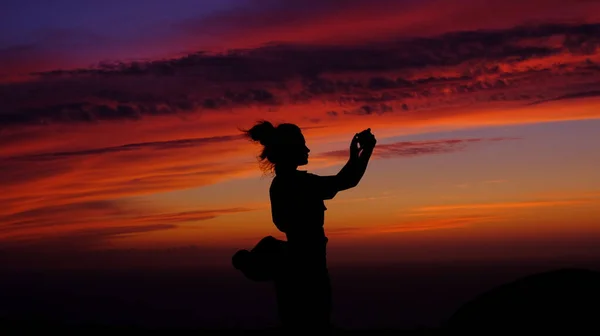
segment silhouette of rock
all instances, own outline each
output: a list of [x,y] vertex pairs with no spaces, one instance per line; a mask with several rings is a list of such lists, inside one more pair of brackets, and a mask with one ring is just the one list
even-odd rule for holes
[[546,331],[566,330],[570,331],[583,330],[587,333],[593,331],[600,331],[600,272],[582,269],[562,269],[528,276],[500,286],[481,295],[461,307],[450,319],[446,327],[453,331],[486,333],[493,332],[511,332],[527,330]]

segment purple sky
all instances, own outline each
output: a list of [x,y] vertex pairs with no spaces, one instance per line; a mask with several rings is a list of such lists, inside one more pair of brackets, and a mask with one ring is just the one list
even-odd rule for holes
[[149,29],[155,29],[162,24],[168,24],[191,18],[200,18],[222,10],[233,8],[245,1],[235,0],[205,0],[201,1],[187,0],[160,1],[154,0],[90,0],[86,1],[70,0],[56,0],[52,1],[36,0],[8,0],[2,2],[2,9],[0,13],[0,29],[2,33],[0,40],[0,49],[22,44],[39,43],[42,36],[52,31],[64,31],[84,33],[110,39],[134,39],[144,34]]
[[163,56],[164,52],[183,52],[186,48],[182,42],[172,37],[178,35],[178,24],[187,20],[201,20],[220,11],[232,9],[244,3],[244,0],[207,0],[203,1],[183,0],[164,1],[150,0],[129,0],[125,1],[111,0],[93,0],[87,1],[65,0],[48,1],[38,0],[9,0],[2,2],[0,13],[0,58],[9,63],[21,60],[38,66],[28,66],[34,69],[44,67],[44,63],[48,60],[61,67],[67,64],[74,66],[88,66],[103,60],[111,61],[157,56]]

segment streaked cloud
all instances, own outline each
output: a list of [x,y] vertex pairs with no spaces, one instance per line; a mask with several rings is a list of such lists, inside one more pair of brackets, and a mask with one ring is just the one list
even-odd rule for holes
[[496,179],[494,180],[488,180],[481,182],[484,184],[501,184],[509,182],[507,181],[509,180],[500,179]]
[[108,243],[112,239],[153,231],[177,229],[181,225],[194,225],[220,216],[255,210],[248,208],[199,209],[185,211],[179,211],[171,209],[164,209],[154,204],[150,204],[128,200],[78,202],[61,205],[34,208],[0,217],[0,239],[5,247],[16,245],[20,246],[41,244],[45,246],[71,239],[77,239],[77,249],[85,249],[94,248]]
[[420,207],[413,210],[415,211],[420,212],[439,212],[461,210],[471,210],[475,211],[482,210],[515,209],[526,208],[549,207],[562,206],[568,206],[586,204],[594,201],[592,200],[587,200],[583,199],[581,200],[558,200],[536,201],[509,202],[497,203],[462,204],[431,206]]
[[498,219],[492,216],[459,216],[461,217],[439,218],[433,218],[414,221],[410,221],[397,224],[387,225],[377,225],[362,227],[350,227],[332,228],[328,229],[328,234],[336,236],[358,236],[384,234],[421,231],[455,229],[478,223],[484,223]]
[[[464,150],[470,145],[479,143],[514,140],[519,140],[514,138],[493,138],[489,139],[473,138],[468,139],[447,139],[427,141],[407,141],[388,144],[378,144],[373,154],[375,157],[385,159],[399,157],[409,157],[425,155],[448,153]],[[322,153],[317,157],[324,158],[347,159],[348,153],[347,149]]]
[[338,108],[321,111],[306,117],[314,122],[325,122],[333,118],[367,115],[400,114],[410,111],[427,111],[433,108],[487,102],[536,103],[597,96],[598,85],[594,78],[600,74],[600,55],[598,51],[600,28],[598,24],[569,25],[565,24],[547,24],[536,26],[521,26],[503,30],[458,32],[425,38],[391,39],[383,42],[348,45],[304,45],[284,44],[259,47],[255,49],[231,50],[221,54],[201,52],[174,59],[127,63],[102,64],[95,68],[50,71],[37,74],[38,79],[31,82],[7,84],[0,87],[0,94],[6,97],[0,119],[0,124],[5,128],[27,125],[63,123],[84,123],[121,120],[134,121],[155,116],[182,115],[255,107],[264,110],[279,110],[289,105],[325,102]]

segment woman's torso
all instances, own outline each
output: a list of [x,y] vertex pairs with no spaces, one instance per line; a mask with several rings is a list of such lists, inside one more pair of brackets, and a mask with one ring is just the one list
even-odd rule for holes
[[270,193],[271,207],[273,220],[278,229],[286,234],[289,243],[294,244],[325,244],[327,239],[324,232],[324,213],[326,209],[323,201],[315,191],[313,175],[302,171],[295,171],[282,174],[277,174],[273,180],[270,189]]

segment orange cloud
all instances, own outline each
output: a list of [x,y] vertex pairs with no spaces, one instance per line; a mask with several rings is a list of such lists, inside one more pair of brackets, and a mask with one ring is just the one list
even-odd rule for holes
[[[407,157],[436,154],[449,153],[463,150],[470,145],[478,143],[499,141],[516,140],[512,138],[495,138],[489,139],[471,138],[469,139],[448,139],[425,141],[416,141],[412,142],[408,141],[386,144],[382,144],[378,145],[373,153],[374,158],[384,158]],[[317,158],[344,160],[348,158],[348,150],[339,150],[337,151],[332,151],[319,154]]]
[[499,184],[506,183],[509,181],[502,179],[498,179],[496,180],[487,180],[482,182],[482,183],[487,184]]
[[442,218],[436,218],[416,221],[412,221],[398,224],[369,226],[365,227],[351,227],[331,228],[327,229],[328,235],[339,236],[362,237],[366,235],[373,235],[408,232],[452,229],[464,227],[472,224],[489,222],[497,219],[496,217],[488,216],[466,216],[462,217]]
[[56,205],[36,208],[2,217],[2,222],[0,226],[0,241],[4,241],[5,246],[40,244],[47,245],[51,242],[67,240],[74,237],[86,237],[86,244],[77,244],[80,249],[96,247],[105,244],[111,239],[154,231],[177,229],[178,225],[189,224],[194,225],[220,216],[237,213],[253,211],[255,209],[243,208],[204,209],[185,211],[179,211],[168,209],[162,209],[156,205],[124,200],[108,201],[99,201],[77,202],[64,205]]
[[173,141],[159,144],[148,143],[137,146],[106,148],[85,151],[41,154],[37,156],[16,157],[4,160],[2,180],[6,191],[0,198],[8,206],[1,210],[0,214],[8,214],[26,210],[32,206],[39,207],[147,194],[156,192],[197,187],[230,178],[256,172],[256,165],[250,156],[248,160],[239,161],[241,148],[245,147],[215,142]]
[[554,201],[530,201],[516,202],[494,203],[466,204],[432,206],[421,207],[414,209],[414,211],[421,212],[439,212],[459,210],[485,210],[508,209],[530,208],[545,207],[566,206],[586,204],[594,201],[592,200],[558,200]]

